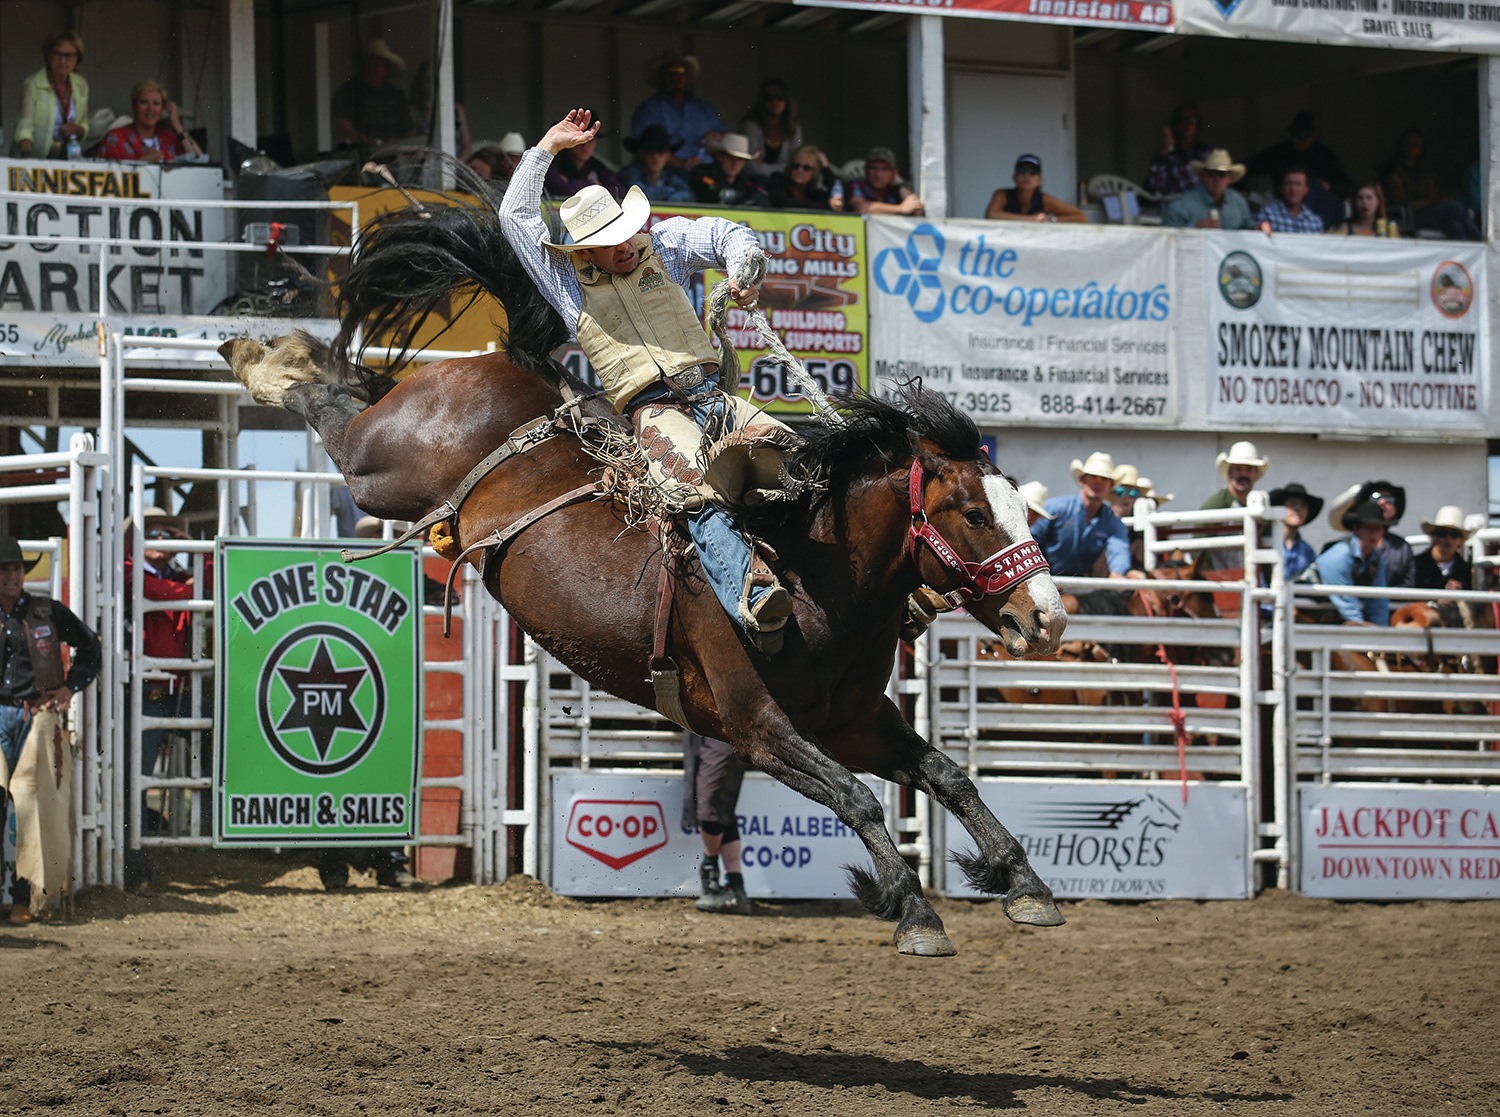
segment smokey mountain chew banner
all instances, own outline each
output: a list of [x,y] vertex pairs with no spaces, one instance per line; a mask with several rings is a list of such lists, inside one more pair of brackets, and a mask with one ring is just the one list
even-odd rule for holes
[[1177,418],[1179,403],[1174,368],[1173,242],[1159,231],[1049,225],[1044,228],[1004,222],[916,222],[891,217],[868,220],[873,333],[874,383],[881,392],[904,380],[920,376],[925,387],[942,392],[981,425],[1034,421],[1067,426],[1162,426]]
[[347,565],[330,544],[223,539],[218,542],[216,604],[218,646],[215,845],[298,845],[339,846],[406,844],[416,839],[422,730],[422,622],[419,554],[409,547]]
[[1348,432],[1448,431],[1482,433],[1486,426],[1489,364],[1482,248],[1452,243],[1286,235],[1203,233],[1204,296],[1208,329],[1208,421],[1226,426]]

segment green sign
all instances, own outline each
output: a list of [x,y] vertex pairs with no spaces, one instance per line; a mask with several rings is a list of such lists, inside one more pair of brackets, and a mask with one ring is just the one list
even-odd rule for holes
[[217,801],[214,844],[222,846],[343,846],[408,844],[417,838],[422,729],[422,575],[419,552],[409,547],[347,565],[329,542],[290,542],[221,538],[217,544],[216,601],[218,663],[216,693]]

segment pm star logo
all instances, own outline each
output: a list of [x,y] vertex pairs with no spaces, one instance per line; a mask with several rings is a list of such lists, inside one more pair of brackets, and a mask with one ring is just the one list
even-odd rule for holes
[[321,623],[303,626],[283,638],[268,658],[261,677],[257,704],[262,729],[272,750],[288,765],[310,774],[331,775],[355,768],[377,741],[384,721],[386,702],[384,679],[378,662],[364,641],[339,626]]

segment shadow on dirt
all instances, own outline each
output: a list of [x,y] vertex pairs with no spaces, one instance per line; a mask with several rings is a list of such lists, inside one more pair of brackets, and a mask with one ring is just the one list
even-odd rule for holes
[[1041,1074],[978,1073],[906,1059],[889,1059],[863,1053],[828,1050],[803,1054],[759,1045],[742,1045],[719,1053],[673,1050],[653,1045],[597,1042],[597,1046],[659,1057],[703,1077],[720,1075],[746,1083],[794,1083],[833,1090],[874,1086],[927,1101],[960,1101],[994,1109],[1026,1108],[1030,1104],[1022,1095],[1038,1089],[1065,1090],[1090,1099],[1142,1104],[1152,1100],[1178,1101],[1203,1100],[1225,1104],[1293,1101],[1296,1095],[1281,1092],[1185,1091],[1113,1078]]

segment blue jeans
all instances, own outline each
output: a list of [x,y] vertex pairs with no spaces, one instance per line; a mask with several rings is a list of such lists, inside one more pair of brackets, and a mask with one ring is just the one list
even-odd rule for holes
[[[0,886],[9,881],[11,902],[19,904],[28,904],[30,899],[30,884],[15,877],[15,855],[16,837],[14,812],[9,810],[9,793],[0,792],[0,850],[4,851],[0,859]],[[14,773],[33,720],[25,707],[0,705],[0,750],[11,773]]]

